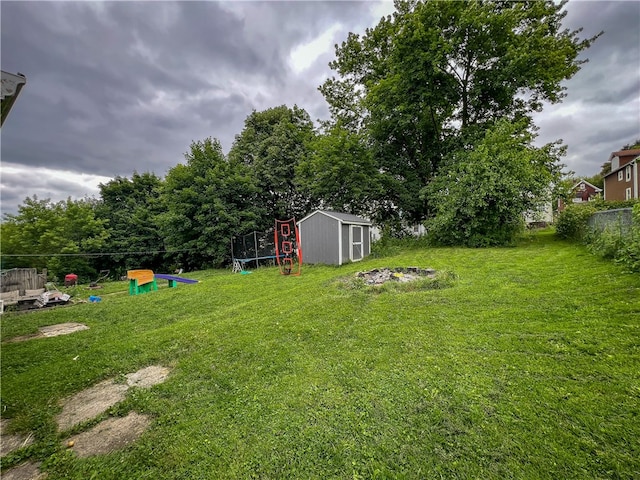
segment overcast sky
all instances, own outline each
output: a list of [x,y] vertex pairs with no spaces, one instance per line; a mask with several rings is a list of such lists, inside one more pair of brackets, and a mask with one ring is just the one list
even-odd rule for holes
[[[305,108],[313,120],[329,118],[326,103],[316,88],[332,73],[327,64],[334,56],[334,44],[344,41],[349,31],[361,33],[394,9],[391,2],[74,2],[15,2],[1,0],[1,70],[25,74],[28,80],[1,131],[1,211],[15,213],[27,195],[57,200],[99,195],[98,184],[114,177],[149,171],[163,177],[170,168],[182,162],[191,142],[211,136],[219,139],[226,154],[249,113],[284,104]],[[569,2],[564,26],[573,29],[584,26],[583,37],[590,37],[602,30],[606,33],[582,56],[590,60],[566,85],[568,95],[561,105],[548,106],[537,118],[540,144],[562,138],[569,148],[564,163],[579,175],[594,175],[611,152],[640,136],[640,1],[600,2]]]

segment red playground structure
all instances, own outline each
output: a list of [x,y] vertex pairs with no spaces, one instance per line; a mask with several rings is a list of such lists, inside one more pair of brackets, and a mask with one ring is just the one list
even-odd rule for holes
[[299,276],[301,273],[302,259],[302,249],[300,243],[299,231],[294,218],[287,220],[276,220],[274,234],[275,240],[276,258],[280,271],[281,275],[292,275]]

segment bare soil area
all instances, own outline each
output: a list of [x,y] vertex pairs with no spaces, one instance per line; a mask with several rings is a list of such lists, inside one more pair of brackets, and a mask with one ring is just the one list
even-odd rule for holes
[[63,410],[56,418],[59,429],[63,431],[81,423],[96,417],[124,399],[127,390],[132,387],[143,388],[148,388],[165,381],[169,373],[169,369],[161,366],[150,366],[126,375],[126,383],[117,383],[112,379],[101,382],[96,385],[78,393],[63,401]]
[[18,336],[6,341],[9,343],[20,342],[40,338],[53,337],[61,335],[65,335],[80,331],[89,329],[89,327],[80,323],[71,322],[41,327],[40,326],[38,333],[26,335]]
[[106,380],[75,395],[67,399],[63,403],[63,411],[55,418],[59,429],[63,431],[68,429],[79,423],[87,421],[99,415],[125,398],[125,394],[129,387],[125,384],[117,384],[112,380]]
[[136,440],[146,429],[149,425],[151,420],[150,417],[134,412],[130,412],[126,417],[116,418],[108,418],[89,430],[73,436],[65,441],[64,445],[69,447],[80,457],[86,457],[94,455],[107,454],[123,448]]
[[7,434],[6,431],[9,427],[10,421],[9,419],[0,419],[0,435],[1,439],[0,444],[0,456],[3,456],[12,451],[29,446],[33,443],[33,435],[31,434],[26,435],[22,434]]
[[47,478],[47,474],[39,472],[39,463],[28,461],[17,466],[3,473],[1,478],[4,480],[43,480]]

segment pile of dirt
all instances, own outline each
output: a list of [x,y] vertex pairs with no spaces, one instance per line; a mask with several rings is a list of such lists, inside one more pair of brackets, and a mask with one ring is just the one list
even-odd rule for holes
[[380,285],[390,281],[404,283],[413,281],[422,277],[435,278],[436,274],[436,270],[417,267],[398,267],[394,268],[381,268],[375,269],[365,272],[357,272],[355,277],[364,279],[365,283],[368,285]]

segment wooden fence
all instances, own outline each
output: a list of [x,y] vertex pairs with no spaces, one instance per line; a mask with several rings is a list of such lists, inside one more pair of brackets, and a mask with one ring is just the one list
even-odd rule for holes
[[24,295],[26,290],[34,290],[41,289],[45,287],[47,273],[45,268],[40,275],[35,268],[16,268],[9,270],[5,270],[1,272],[0,283],[0,292],[9,292],[19,290],[21,295]]

